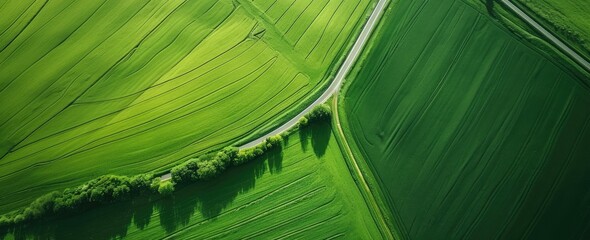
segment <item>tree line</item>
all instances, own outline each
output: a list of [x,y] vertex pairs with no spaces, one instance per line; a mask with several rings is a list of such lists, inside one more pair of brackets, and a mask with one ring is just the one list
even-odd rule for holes
[[242,150],[238,150],[237,148],[225,148],[214,155],[211,159],[207,159],[206,155],[200,158],[192,159],[171,169],[172,181],[175,184],[186,184],[212,178],[218,175],[231,166],[237,166],[249,161],[253,160],[261,156],[266,152],[281,145],[283,141],[282,136],[278,135],[269,138],[255,147]]
[[19,224],[28,221],[39,219],[46,216],[64,214],[77,212],[94,207],[101,204],[127,199],[136,195],[152,193],[156,192],[160,184],[160,179],[152,174],[139,174],[132,177],[108,175],[99,177],[89,181],[82,185],[74,188],[68,188],[62,192],[56,191],[46,194],[34,201],[25,208],[0,216],[0,226],[5,226],[15,224]]
[[159,194],[165,196],[172,194],[177,184],[187,184],[214,177],[223,172],[227,167],[239,165],[259,157],[269,150],[278,146],[283,143],[281,135],[269,138],[262,143],[252,148],[241,150],[234,148],[225,148],[218,152],[210,159],[205,155],[201,157],[189,160],[171,169],[172,181],[161,181],[160,177],[153,174],[141,174],[129,177],[125,176],[105,175],[89,181],[80,186],[73,188],[69,188],[61,192],[55,191],[44,195],[38,198],[26,207],[0,216],[0,227],[5,227],[39,219],[47,216],[76,213],[101,205],[123,200],[142,195]]
[[298,124],[301,128],[307,126],[312,123],[318,121],[330,119],[332,114],[331,109],[329,105],[324,103],[324,104],[317,105],[313,110],[308,113],[300,119],[299,118]]
[[[240,150],[234,147],[227,147],[213,154],[207,154],[191,159],[172,168],[170,181],[161,181],[160,177],[153,174],[141,174],[129,177],[125,176],[105,175],[89,181],[78,187],[66,189],[62,192],[56,191],[43,195],[24,208],[0,216],[0,227],[7,227],[39,219],[47,216],[76,213],[101,205],[142,195],[159,194],[165,196],[172,194],[176,185],[188,184],[212,178],[220,174],[229,167],[240,165],[260,157],[267,152],[282,145],[284,139],[280,134],[269,138],[254,147]],[[331,110],[328,104],[322,104],[317,106],[309,113],[300,119],[297,127],[304,127],[316,121],[329,119],[331,115]]]

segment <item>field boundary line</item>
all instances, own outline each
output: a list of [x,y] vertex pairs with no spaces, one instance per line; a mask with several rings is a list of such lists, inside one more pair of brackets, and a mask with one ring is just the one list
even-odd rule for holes
[[338,96],[335,95],[332,102],[333,118],[337,132],[337,138],[340,139],[339,144],[343,149],[345,153],[345,158],[349,158],[352,163],[354,168],[354,172],[357,177],[360,181],[355,181],[360,190],[367,194],[362,194],[365,201],[368,205],[369,209],[372,214],[376,215],[376,220],[380,226],[381,233],[388,239],[395,239],[392,231],[387,223],[380,207],[375,198],[376,198],[369,186],[363,175],[362,171],[359,166],[351,148],[342,129],[338,111]]

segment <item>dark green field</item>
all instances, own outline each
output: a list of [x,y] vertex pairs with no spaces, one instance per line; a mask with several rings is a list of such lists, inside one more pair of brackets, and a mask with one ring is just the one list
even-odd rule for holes
[[415,239],[586,239],[590,238],[590,131],[590,90],[580,84],[588,80],[577,78],[516,37],[490,18],[482,3],[473,5],[453,0],[398,1],[386,18],[377,41],[344,96],[345,124],[360,156],[364,157],[382,189],[396,229],[404,238]]

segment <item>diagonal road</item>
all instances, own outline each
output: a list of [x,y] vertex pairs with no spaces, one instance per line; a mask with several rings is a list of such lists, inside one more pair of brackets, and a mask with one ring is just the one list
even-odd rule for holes
[[[268,133],[261,137],[239,147],[240,149],[251,148],[261,143],[266,139],[284,132],[295,126],[302,117],[311,111],[314,107],[327,101],[332,96],[338,93],[345,78],[352,68],[358,58],[376,26],[380,18],[385,11],[389,0],[380,0],[377,4],[345,60],[334,79],[328,88],[324,91],[322,95],[301,112],[290,120],[282,125],[278,128]],[[391,232],[373,195],[347,143],[340,126],[337,109],[335,109],[334,114],[335,115],[340,135],[344,142],[348,154],[352,160],[354,165],[354,172],[360,180],[359,184],[363,184],[359,187],[365,192],[368,199],[369,208],[377,217],[376,221],[381,225],[380,229],[382,230],[385,238],[389,239],[393,239]],[[168,173],[160,177],[162,181],[171,179],[171,174]],[[336,97],[333,102],[336,106]]]
[[[266,139],[284,132],[296,125],[299,119],[307,114],[316,106],[325,102],[332,96],[338,93],[345,77],[349,72],[360,55],[370,36],[377,24],[380,18],[386,9],[389,0],[379,0],[370,17],[349,53],[330,86],[326,89],[322,95],[296,116],[276,129],[254,140],[239,147],[240,149],[251,148],[261,143]],[[554,46],[558,48],[570,57],[583,68],[590,73],[590,63],[575,51],[549,31],[546,29],[509,0],[499,0],[523,20],[548,39]],[[335,119],[337,126],[338,133],[344,142],[346,153],[351,158],[354,165],[354,171],[359,179],[363,189],[367,194],[369,199],[368,203],[379,219],[379,224],[386,228],[386,238],[393,239],[392,233],[385,222],[383,216],[365,179],[348,144],[341,128],[337,110],[337,98],[335,98],[333,104],[335,111]],[[170,173],[161,176],[161,180],[167,180],[171,178]]]
[[[259,138],[254,140],[239,147],[241,149],[253,147],[261,143],[268,138],[284,132],[295,126],[301,117],[310,112],[314,107],[327,101],[332,96],[338,93],[346,76],[350,71],[367,43],[371,34],[377,25],[378,21],[385,11],[389,0],[379,0],[367,22],[346,58],[332,82],[322,95],[296,116],[276,129]],[[344,142],[347,152],[351,159],[354,165],[354,172],[359,180],[359,188],[367,194],[369,209],[378,220],[374,220],[381,226],[379,228],[386,239],[393,239],[390,230],[370,188],[365,179],[348,145],[340,127],[340,121],[338,118],[338,111],[336,108],[333,114],[335,114],[339,131]],[[159,178],[163,181],[169,180],[173,177],[170,173],[166,173]],[[336,97],[334,102],[336,105]]]
[[[239,149],[244,149],[253,147],[261,143],[266,139],[272,136],[275,136],[288,130],[296,125],[300,118],[304,116],[312,110],[316,106],[325,102],[333,95],[339,91],[345,77],[351,69],[358,58],[376,26],[380,18],[385,11],[390,0],[379,0],[379,1],[365,24],[352,49],[351,49],[333,81],[320,97],[317,99],[301,112],[290,120],[274,130],[258,138],[239,147]],[[168,173],[161,176],[161,180],[163,181],[171,179],[171,174]]]
[[[332,96],[338,92],[343,82],[345,77],[349,72],[358,58],[376,26],[380,18],[385,11],[389,0],[379,0],[379,1],[362,30],[360,34],[339,70],[333,81],[328,88],[324,91],[322,95],[301,112],[290,120],[282,125],[278,128],[268,133],[261,137],[239,147],[240,149],[251,148],[261,143],[266,139],[284,132],[295,126],[299,120],[301,118],[311,111],[314,107],[327,101]],[[372,201],[370,202],[371,208],[377,214],[381,224],[387,229],[387,238],[392,238],[383,217],[365,180],[354,158],[352,158],[355,166],[355,172],[363,184],[362,189],[368,192],[366,193]],[[162,181],[171,179],[171,173],[160,176]]]
[[253,147],[261,143],[266,139],[284,132],[296,125],[300,118],[304,116],[312,110],[316,106],[325,102],[335,93],[339,90],[347,73],[349,72],[360,55],[370,36],[377,24],[380,17],[384,12],[389,1],[390,0],[379,0],[370,17],[356,41],[352,49],[351,49],[333,81],[323,94],[300,113],[289,121],[272,131],[259,138],[254,140],[239,147],[241,149]]
[[[312,110],[316,106],[325,102],[333,95],[337,95],[346,76],[349,72],[360,55],[378,22],[380,18],[385,11],[389,0],[379,0],[370,17],[356,41],[352,49],[351,49],[333,81],[323,94],[299,114],[278,128],[255,140],[241,146],[240,149],[249,148],[253,147],[261,143],[266,139],[286,131],[295,126],[301,118]],[[394,238],[377,203],[374,196],[365,179],[347,142],[342,130],[338,116],[337,101],[337,97],[335,97],[333,103],[333,112],[337,126],[338,132],[346,149],[346,153],[352,161],[354,168],[354,173],[359,180],[358,184],[360,189],[365,192],[366,200],[369,208],[376,219],[375,220],[380,226],[379,228],[382,232],[384,238],[389,239]]]
[[500,1],[519,17],[541,34],[549,40],[553,45],[559,49],[564,53],[570,57],[584,69],[588,72],[590,72],[590,62],[589,62],[557,37],[552,33],[541,25],[528,15],[524,11],[514,4],[509,0],[502,0]]

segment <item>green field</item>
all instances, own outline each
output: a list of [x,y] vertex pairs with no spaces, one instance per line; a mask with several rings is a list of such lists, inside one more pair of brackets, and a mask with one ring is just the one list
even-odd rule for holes
[[375,43],[342,97],[347,133],[356,147],[357,155],[365,159],[382,191],[396,231],[406,239],[590,239],[590,103],[590,92],[574,74],[565,70],[490,18],[483,4],[472,5],[460,0],[416,1],[397,1],[385,19]]
[[0,197],[0,214],[28,204],[36,197],[53,190],[61,190],[105,174],[129,175],[151,171],[163,171],[195,155],[222,148],[239,140],[251,139],[270,129],[289,116],[327,83],[335,65],[364,20],[367,11],[373,5],[371,0],[268,1],[228,0],[166,1],[162,0],[140,1],[9,0],[0,2],[0,183],[3,187]]
[[584,0],[569,0],[565,1],[561,0],[517,0],[524,6],[533,13],[563,39],[570,43],[570,45],[587,58],[590,59],[590,19],[589,15],[590,11],[590,1]]
[[328,122],[324,122],[313,127],[292,135],[281,150],[271,152],[259,160],[231,169],[209,182],[202,182],[180,189],[171,198],[157,199],[139,199],[94,209],[88,212],[69,217],[56,219],[48,219],[44,222],[31,224],[5,236],[6,238],[23,237],[30,238],[85,239],[91,232],[94,239],[107,239],[124,236],[128,239],[153,239],[166,237],[176,239],[209,239],[213,238],[236,239],[324,239],[337,238],[360,239],[377,239],[381,237],[368,209],[347,168],[339,147],[332,134]]

